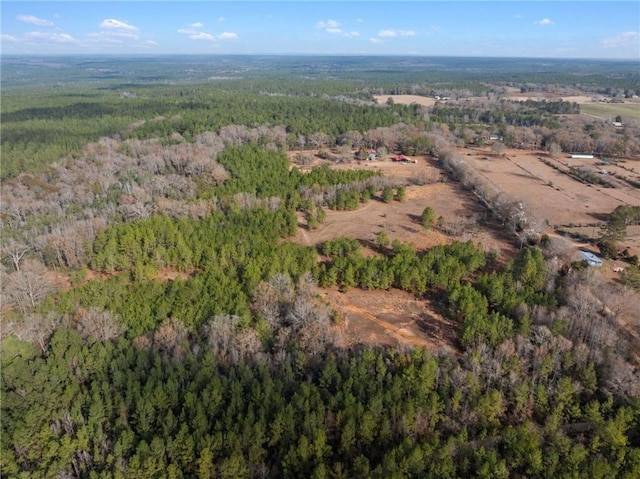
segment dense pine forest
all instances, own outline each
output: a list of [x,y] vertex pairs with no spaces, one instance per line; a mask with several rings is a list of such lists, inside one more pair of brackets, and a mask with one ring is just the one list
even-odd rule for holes
[[[478,59],[473,69],[459,59],[261,58],[149,59],[3,59],[2,132],[2,321],[0,474],[4,477],[235,478],[299,477],[356,478],[492,477],[631,478],[640,476],[640,339],[619,320],[637,305],[637,258],[631,259],[621,283],[600,282],[585,265],[559,256],[554,239],[540,232],[521,203],[504,195],[490,196],[480,178],[455,153],[456,145],[482,144],[496,133],[508,147],[594,151],[623,158],[640,155],[640,126],[630,120],[622,131],[605,122],[579,119],[580,105],[559,101],[508,102],[496,98],[507,88],[628,96],[640,93],[638,73],[627,64],[575,63],[571,74],[553,62],[543,71],[537,63]],[[331,167],[356,161],[369,149],[432,157],[448,180],[472,192],[486,211],[487,224],[498,225],[516,253],[501,253],[460,237],[427,249],[386,237],[384,229],[371,245],[340,235],[309,247],[290,240],[301,227],[310,231],[324,224],[328,212],[355,210],[371,202],[404,202],[409,185],[383,176],[380,171]],[[456,339],[440,349],[347,345],[340,338],[345,319],[319,293],[328,290],[402,291],[432,305],[455,326]],[[615,257],[628,227],[640,222],[636,204],[614,211],[603,223],[602,245]],[[373,94],[458,95],[456,100],[431,107],[375,102]],[[427,207],[413,225],[425,232],[443,227],[434,210]],[[309,155],[334,158],[321,166],[309,166]],[[471,105],[466,97],[484,97]]]

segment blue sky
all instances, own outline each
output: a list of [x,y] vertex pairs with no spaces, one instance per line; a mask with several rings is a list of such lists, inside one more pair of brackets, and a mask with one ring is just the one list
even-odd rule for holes
[[640,59],[640,5],[639,1],[492,1],[323,1],[138,1],[44,1],[38,2],[1,0],[1,54],[218,54],[434,55],[463,56]]

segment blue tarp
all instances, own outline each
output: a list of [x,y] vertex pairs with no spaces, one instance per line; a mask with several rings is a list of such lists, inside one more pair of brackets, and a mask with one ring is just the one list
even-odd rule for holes
[[598,257],[594,254],[586,251],[581,251],[583,258],[589,265],[594,266],[601,266],[604,264],[603,263],[602,259]]

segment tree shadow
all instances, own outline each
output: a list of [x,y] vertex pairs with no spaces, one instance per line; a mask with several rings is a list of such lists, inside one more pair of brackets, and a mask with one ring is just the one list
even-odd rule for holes
[[422,225],[422,218],[420,215],[408,214],[407,215],[407,216],[410,220],[412,223],[416,223],[417,224]]
[[609,218],[610,214],[606,213],[602,213],[590,212],[587,215],[595,219],[600,222],[607,222]]
[[420,232],[422,230],[409,226],[405,225],[401,225],[402,228],[406,231],[416,234]]

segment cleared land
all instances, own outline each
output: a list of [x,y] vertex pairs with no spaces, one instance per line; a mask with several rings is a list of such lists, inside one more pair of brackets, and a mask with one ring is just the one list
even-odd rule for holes
[[613,103],[600,103],[592,102],[582,104],[580,107],[581,112],[587,114],[607,119],[613,119],[618,115],[625,119],[625,118],[632,119],[640,119],[640,103],[625,103],[621,104]]
[[635,120],[640,119],[640,98],[632,98],[621,100],[624,103],[616,103],[608,99],[605,101],[598,101],[596,97],[584,95],[578,96],[561,96],[544,93],[527,93],[507,96],[506,99],[514,101],[523,101],[529,99],[538,101],[543,100],[556,100],[561,99],[565,101],[579,104],[581,113],[605,119],[612,120],[619,115],[624,119],[631,120]]
[[[532,92],[522,94],[518,93],[510,94],[503,99],[514,101],[525,101],[529,99],[537,101],[547,100],[548,101],[561,99],[566,102],[579,103],[581,112],[585,114],[605,119],[612,120],[619,115],[624,119],[631,120],[636,120],[640,119],[640,98],[623,99],[624,103],[618,103],[594,101],[594,97],[585,95],[573,96],[562,96],[545,92]],[[433,98],[416,95],[375,95],[374,97],[379,104],[383,104],[391,97],[395,103],[408,105],[413,104],[428,106],[434,105],[438,100]],[[486,98],[476,98],[479,100],[486,100]],[[471,97],[466,100],[472,100],[475,98]]]
[[416,104],[426,106],[433,106],[437,100],[433,98],[416,95],[374,95],[374,97],[379,104],[384,104],[391,97],[395,103],[408,105],[412,104]]
[[[446,176],[434,160],[424,157],[411,157],[417,162],[404,164],[385,159],[377,161],[363,161],[334,165],[340,169],[373,169],[381,172],[396,185],[406,185],[406,197],[403,202],[395,201],[386,204],[377,197],[353,211],[327,211],[326,221],[314,230],[308,230],[301,216],[299,233],[294,240],[306,245],[316,245],[339,236],[345,236],[359,240],[365,246],[372,245],[378,232],[385,230],[391,241],[396,240],[413,243],[418,249],[426,249],[436,245],[449,243],[455,239],[470,240],[483,244],[486,250],[509,250],[514,247],[501,233],[481,227],[487,211],[478,202],[474,195],[462,189],[458,183],[447,181]],[[447,234],[433,229],[426,231],[422,228],[420,216],[426,207],[432,207],[438,216],[442,216],[447,230],[457,230],[460,234]],[[316,159],[314,165],[331,162]]]
[[362,344],[369,346],[384,345],[395,347],[406,345],[427,347],[433,349],[447,348],[456,344],[459,333],[459,325],[435,311],[430,303],[417,299],[410,294],[399,290],[379,291],[367,291],[352,289],[344,294],[335,289],[323,290],[322,296],[335,310],[340,311],[341,317],[340,328],[342,332],[341,339],[347,347]]
[[[300,215],[298,234],[293,240],[311,246],[341,236],[357,239],[363,244],[366,254],[377,254],[373,247],[377,232],[386,231],[390,239],[413,243],[419,250],[457,240],[469,240],[482,244],[485,251],[498,251],[505,260],[517,252],[516,245],[498,229],[485,224],[487,212],[474,195],[461,187],[458,183],[449,181],[435,160],[427,157],[411,157],[416,163],[396,163],[387,158],[376,161],[353,161],[346,163],[335,163],[335,159],[323,160],[307,151],[302,153],[314,159],[301,170],[324,164],[341,169],[373,169],[380,171],[396,185],[406,185],[406,199],[402,202],[385,203],[376,197],[353,211],[327,211],[326,221],[314,230],[307,229],[305,219]],[[599,235],[599,226],[609,213],[622,204],[640,205],[640,190],[610,174],[615,173],[640,181],[640,159],[602,166],[592,159],[551,158],[544,152],[516,150],[508,150],[503,157],[494,156],[488,147],[483,149],[462,148],[457,152],[490,182],[510,196],[521,200],[542,220],[546,220],[564,234],[581,225],[583,232],[567,239],[577,255],[579,247],[589,247],[589,238]],[[448,320],[426,301],[418,300],[408,293],[392,289],[388,291],[368,291],[352,288],[345,292],[329,289],[322,291],[323,298],[342,316],[342,340],[349,344],[421,345],[434,349],[455,346],[459,326]],[[580,166],[611,180],[614,188],[588,184],[570,175],[570,166]],[[420,215],[428,205],[444,218],[444,228],[425,231],[420,224]],[[624,245],[629,247],[631,254],[640,254],[640,236],[631,231]],[[606,261],[602,273],[605,278],[616,282],[618,275],[611,270],[622,263]],[[289,152],[290,158],[294,159],[299,152]],[[605,167],[608,174],[600,173]],[[553,228],[548,233],[556,234]]]
[[[529,152],[521,150],[508,150],[504,156],[495,156],[487,149],[472,149],[467,148],[458,150],[460,154],[490,182],[506,193],[524,202],[551,225],[579,224],[601,222],[618,206],[625,204],[640,205],[640,190],[611,175],[610,172],[621,170],[613,165],[599,166],[596,159],[573,159],[565,155],[557,158],[549,157],[545,152]],[[572,176],[572,168],[590,172],[598,183],[590,183]],[[622,164],[637,171],[640,167],[640,160],[629,160]],[[626,176],[637,179],[637,173],[626,172]],[[605,182],[609,183],[616,187],[607,187]]]

